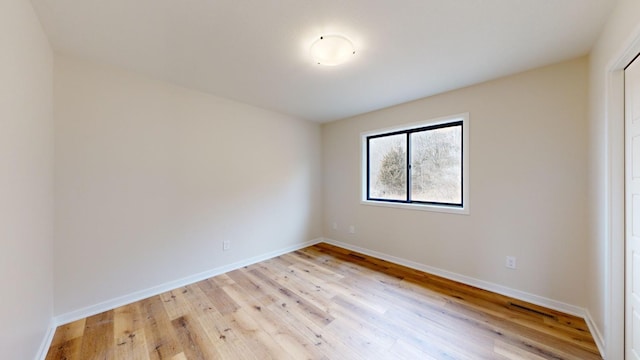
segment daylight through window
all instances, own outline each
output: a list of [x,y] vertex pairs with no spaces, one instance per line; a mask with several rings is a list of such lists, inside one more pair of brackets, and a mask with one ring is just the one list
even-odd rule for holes
[[383,202],[400,204],[433,205],[440,207],[463,208],[465,203],[464,152],[465,120],[457,119],[405,129],[396,129],[388,132],[365,135],[363,139],[365,148],[363,153],[366,157],[364,173],[365,201]]

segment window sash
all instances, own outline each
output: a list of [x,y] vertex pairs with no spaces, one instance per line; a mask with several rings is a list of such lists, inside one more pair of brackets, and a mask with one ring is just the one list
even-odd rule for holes
[[[463,120],[454,121],[411,129],[401,130],[385,133],[368,136],[366,138],[366,200],[405,204],[418,204],[444,206],[459,208],[464,208],[464,158],[464,128]],[[456,127],[460,127],[460,197],[460,203],[454,203],[416,200],[412,199],[412,187],[411,142],[412,134],[431,131],[444,128]],[[370,154],[371,148],[371,140],[374,139],[398,135],[405,134],[405,146],[406,192],[405,200],[371,197],[371,158]]]

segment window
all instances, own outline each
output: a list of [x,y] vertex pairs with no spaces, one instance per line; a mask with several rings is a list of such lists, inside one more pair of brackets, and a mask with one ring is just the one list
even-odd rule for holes
[[367,133],[362,135],[363,149],[363,204],[404,207],[446,212],[468,213],[468,114],[438,119],[402,127]]

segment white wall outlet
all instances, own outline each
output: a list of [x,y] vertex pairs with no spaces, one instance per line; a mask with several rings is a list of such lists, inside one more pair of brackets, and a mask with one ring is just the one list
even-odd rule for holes
[[354,234],[356,233],[356,229],[354,225],[350,225],[349,228],[349,232],[350,234]]
[[506,259],[505,266],[510,269],[516,269],[517,267],[516,257],[512,256],[507,256]]
[[338,230],[338,224],[337,222],[333,222],[332,225],[332,229],[334,230]]
[[227,251],[230,250],[231,244],[230,240],[224,240],[223,243],[223,251]]

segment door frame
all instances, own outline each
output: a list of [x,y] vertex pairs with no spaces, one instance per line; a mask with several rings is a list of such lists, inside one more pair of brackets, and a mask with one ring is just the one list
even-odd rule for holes
[[630,38],[607,66],[606,76],[605,107],[606,151],[605,164],[607,171],[605,178],[605,211],[607,218],[605,222],[606,241],[605,248],[605,288],[607,292],[605,299],[605,355],[605,359],[623,359],[625,350],[624,344],[625,322],[625,147],[624,69],[635,57],[640,51],[640,28]]

